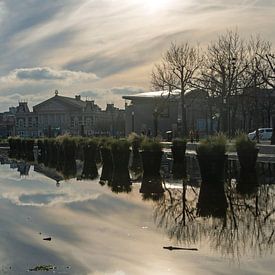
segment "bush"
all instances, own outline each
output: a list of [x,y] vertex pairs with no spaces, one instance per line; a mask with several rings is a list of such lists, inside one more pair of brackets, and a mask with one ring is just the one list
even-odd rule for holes
[[225,135],[221,134],[217,134],[219,135],[212,136],[208,138],[205,140],[201,141],[196,150],[197,154],[201,156],[216,156],[225,155],[226,149],[226,139]]
[[128,141],[129,141],[132,147],[133,152],[134,151],[138,151],[141,145],[142,139],[142,137],[135,133],[131,133],[128,137]]
[[100,139],[99,142],[99,147],[101,148],[105,148],[111,150],[111,144],[115,141],[114,138],[110,137],[104,137]]
[[176,138],[174,140],[173,138],[172,145],[172,146],[177,147],[186,147],[186,143],[187,143],[186,139]]
[[236,140],[235,144],[240,165],[242,170],[247,172],[251,171],[252,172],[255,168],[257,160],[258,152],[259,151],[256,147],[256,143],[250,140],[245,134],[241,134]]
[[145,138],[141,143],[141,150],[149,152],[158,152],[162,151],[162,147],[161,143],[157,140],[149,139],[150,138]]
[[256,147],[256,142],[252,141],[248,138],[246,134],[242,133],[244,134],[240,134],[236,139],[235,144],[237,152],[248,152],[255,151]]
[[122,153],[125,152],[129,153],[129,151],[130,143],[125,139],[121,139],[117,140],[114,140],[114,141],[110,143],[111,149],[113,153],[120,153],[118,152]]

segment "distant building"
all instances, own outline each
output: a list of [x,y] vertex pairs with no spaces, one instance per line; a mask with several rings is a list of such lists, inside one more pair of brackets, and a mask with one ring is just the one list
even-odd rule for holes
[[[31,137],[54,136],[65,134],[90,136],[95,135],[103,135],[124,136],[125,122],[124,111],[117,108],[112,104],[107,104],[106,110],[103,110],[92,101],[89,100],[83,101],[80,95],[76,95],[75,98],[60,96],[56,90],[55,96],[54,96],[40,103],[33,107],[33,112],[30,111],[27,102],[19,102],[19,105],[15,109],[13,115],[13,132],[6,133],[6,135],[17,135],[23,137]],[[1,115],[0,117],[0,124],[1,122]]]
[[[174,90],[170,93],[167,91],[156,91],[123,96],[122,98],[131,102],[126,103],[125,109],[126,121],[126,135],[132,132],[141,133],[148,133],[153,135],[157,124],[158,133],[164,137],[168,131],[172,131],[174,137],[180,131],[181,123],[181,111],[180,90]],[[187,121],[189,129],[199,130],[202,133],[206,133],[209,122],[207,117],[206,94],[199,90],[192,90],[194,91],[187,92],[185,96],[186,101]],[[155,120],[157,115],[157,121]]]
[[10,108],[8,112],[0,113],[0,137],[6,137],[10,136],[15,135],[15,116],[16,108]]

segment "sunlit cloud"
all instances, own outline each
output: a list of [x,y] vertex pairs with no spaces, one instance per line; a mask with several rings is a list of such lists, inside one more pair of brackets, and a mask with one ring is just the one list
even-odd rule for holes
[[85,192],[77,192],[79,193],[71,192],[66,192],[30,192],[26,193],[22,192],[9,192],[2,194],[2,197],[9,200],[13,203],[17,205],[23,206],[44,207],[50,207],[59,204],[69,204],[75,202],[82,202],[90,200],[95,200],[101,195],[93,193]]
[[[95,93],[101,105],[108,101],[112,101],[122,108],[124,104],[120,94],[116,93],[116,87],[134,87],[145,90],[150,89],[150,74],[154,63],[160,59],[161,55],[169,46],[171,42],[182,42],[186,41],[204,46],[210,41],[215,39],[218,34],[237,27],[241,35],[248,36],[253,33],[260,33],[263,38],[275,43],[275,27],[274,22],[275,4],[274,0],[243,0],[239,1],[213,0],[107,0],[101,1],[97,0],[40,1],[39,5],[35,5],[33,1],[6,0],[0,2],[0,79],[1,85],[0,90],[1,96],[23,95],[27,93],[34,99],[37,93],[47,96],[55,89],[63,90],[65,95],[69,96],[82,91],[110,91],[106,93]],[[105,100],[100,100],[100,94],[105,94]],[[7,107],[0,104],[0,110]]]

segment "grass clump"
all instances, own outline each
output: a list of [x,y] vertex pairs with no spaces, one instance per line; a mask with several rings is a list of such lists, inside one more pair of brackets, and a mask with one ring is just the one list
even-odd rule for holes
[[120,140],[115,140],[110,144],[112,152],[115,153],[122,152],[120,153],[126,152],[128,153],[129,152],[130,142],[125,139],[118,139]]
[[131,133],[128,137],[128,141],[129,141],[132,147],[133,152],[134,151],[138,151],[141,145],[142,139],[142,137],[135,133]]
[[175,138],[174,140],[173,138],[172,145],[172,146],[177,147],[185,147],[187,142],[186,139],[180,138]]
[[202,141],[201,141],[196,150],[197,154],[201,156],[217,156],[224,155],[226,151],[226,143],[227,141],[225,135],[221,134],[217,134],[219,135],[212,136]]
[[141,142],[141,150],[151,152],[158,152],[162,151],[162,147],[161,143],[157,140],[146,138]]
[[102,149],[102,148],[111,150],[111,146],[114,141],[115,141],[114,138],[110,137],[102,137],[104,138],[100,138],[99,141],[99,148]]
[[237,152],[248,152],[255,151],[256,147],[256,142],[250,140],[246,134],[242,133],[236,139],[235,144]]

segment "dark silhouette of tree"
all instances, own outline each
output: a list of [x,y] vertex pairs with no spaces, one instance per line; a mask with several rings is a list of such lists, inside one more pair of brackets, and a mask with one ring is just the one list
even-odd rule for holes
[[188,133],[187,126],[186,106],[185,99],[185,95],[188,90],[191,86],[192,80],[199,68],[202,61],[199,48],[191,46],[187,43],[181,44],[172,43],[170,47],[163,56],[161,62],[158,64],[156,64],[152,72],[151,78],[151,82],[154,89],[165,90],[169,90],[167,91],[178,89],[181,93],[181,118],[183,133],[182,133],[185,137]]
[[240,261],[242,257],[249,255],[253,257],[258,256],[263,256],[273,252],[275,240],[274,218],[275,212],[275,185],[262,185],[255,189],[252,194],[250,184],[248,184],[248,192],[239,193],[236,188],[234,180],[225,185],[224,193],[228,204],[225,215],[222,215],[220,218],[216,216],[216,209],[213,209],[213,216],[209,211],[212,209],[208,207],[208,212],[207,217],[201,217],[197,210],[197,206],[199,189],[184,185],[182,189],[168,189],[161,200],[156,202],[154,210],[155,221],[158,226],[164,228],[171,239],[176,239],[180,244],[191,245],[206,241],[210,243],[210,247],[221,254],[234,261]]

